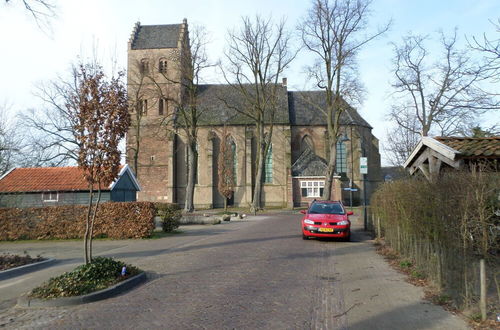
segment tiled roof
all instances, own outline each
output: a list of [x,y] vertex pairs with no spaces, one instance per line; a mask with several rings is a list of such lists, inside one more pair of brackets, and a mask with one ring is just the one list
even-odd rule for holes
[[435,137],[436,140],[461,153],[461,157],[487,157],[500,158],[500,136],[495,137],[476,138],[462,137]]
[[177,48],[179,37],[180,39],[181,24],[172,24],[168,25],[138,25],[132,40],[131,49],[144,49],[167,48]]
[[[326,105],[326,93],[323,91],[295,91],[293,92],[288,92],[288,102],[290,117],[290,124],[299,126],[306,125],[326,125],[325,115],[318,107],[324,109]],[[341,125],[347,125],[352,124],[372,128],[359,114],[356,110],[345,102],[346,109],[342,114],[340,119]]]
[[324,176],[326,172],[327,166],[326,160],[316,155],[310,148],[306,148],[292,166],[292,176]]
[[[88,185],[83,176],[83,172],[77,167],[46,167],[42,168],[15,168],[0,179],[0,192],[30,192],[53,191],[85,191],[89,190]],[[108,190],[107,188],[102,190]]]
[[[233,108],[242,109],[250,105],[245,103],[245,99],[239,95],[239,91],[230,85],[221,85],[215,84],[213,85],[202,85],[198,86],[198,96],[197,100],[200,112],[200,117],[198,120],[199,125],[215,125],[230,124],[234,125],[243,124],[253,124],[252,119],[237,111]],[[279,103],[275,115],[274,124],[289,124],[286,88],[278,84],[278,97]],[[268,123],[270,122],[269,113],[264,120]],[[252,94],[251,86],[248,84],[248,92]]]

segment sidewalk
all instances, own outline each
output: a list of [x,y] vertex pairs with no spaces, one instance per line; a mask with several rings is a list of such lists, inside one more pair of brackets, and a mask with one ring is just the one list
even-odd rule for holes
[[407,282],[406,275],[400,273],[390,267],[383,257],[376,253],[370,233],[363,231],[363,218],[356,216],[352,216],[353,228],[353,239],[348,246],[333,251],[337,262],[336,268],[342,280],[346,312],[348,320],[348,328],[361,330],[368,329],[433,329],[437,330],[446,329],[470,329],[463,319],[424,299],[424,290]]

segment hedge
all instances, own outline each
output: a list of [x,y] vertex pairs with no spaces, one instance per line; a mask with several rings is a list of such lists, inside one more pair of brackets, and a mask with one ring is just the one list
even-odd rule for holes
[[487,265],[487,280],[492,301],[500,302],[500,286],[497,278],[500,273],[500,173],[492,173],[477,171],[443,173],[436,182],[429,182],[422,178],[412,178],[383,184],[372,196],[371,202],[374,216],[379,219],[381,232],[388,244],[404,258],[413,262],[419,272],[423,274],[445,295],[451,298],[456,307],[467,309],[479,299],[479,260],[484,259]]
[[[66,205],[37,208],[0,208],[0,240],[43,239],[64,239],[83,238],[87,208],[85,205]],[[108,202],[100,204],[94,227],[94,237],[105,237],[117,239],[150,237],[154,229],[154,218],[156,211],[154,204],[150,202]]]

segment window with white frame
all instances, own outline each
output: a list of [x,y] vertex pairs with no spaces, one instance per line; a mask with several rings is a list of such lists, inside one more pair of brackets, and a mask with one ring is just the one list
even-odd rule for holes
[[58,193],[56,192],[44,192],[42,195],[43,202],[57,202],[58,200]]
[[306,181],[302,181],[300,182],[301,192],[302,197],[320,197],[323,195],[324,185],[324,181],[322,180],[310,180]]

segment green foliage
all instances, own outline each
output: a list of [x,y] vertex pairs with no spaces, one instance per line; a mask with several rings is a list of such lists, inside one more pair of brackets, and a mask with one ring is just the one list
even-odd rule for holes
[[481,313],[475,313],[469,316],[469,317],[472,321],[476,322],[480,322],[482,320],[482,316]]
[[405,268],[411,268],[413,264],[411,261],[407,260],[402,260],[400,263],[400,267]]
[[162,228],[164,232],[171,232],[178,228],[180,224],[181,210],[178,204],[159,203],[155,203],[157,217],[158,215],[161,219],[162,223]]
[[[143,272],[135,267],[127,265],[121,261],[117,261],[111,258],[97,257],[92,259],[91,263],[79,266],[71,272],[67,272],[57,277],[52,278],[47,282],[32,290],[30,296],[38,298],[50,298],[74,296],[83,295],[106,288],[119,282],[129,277]],[[127,272],[125,276],[121,276],[121,270],[125,265]]]
[[451,299],[451,297],[447,295],[437,295],[432,298],[434,299],[432,299],[435,304],[442,305],[448,304],[448,303]]

